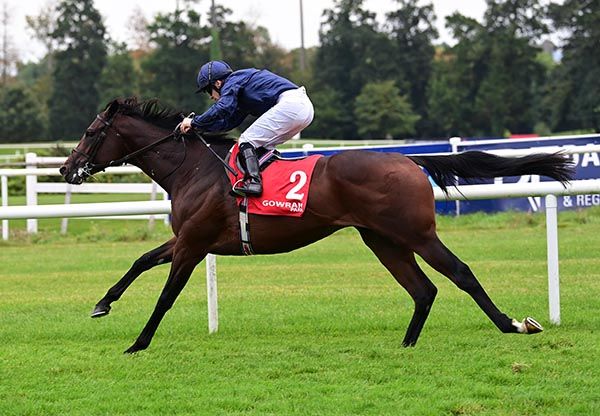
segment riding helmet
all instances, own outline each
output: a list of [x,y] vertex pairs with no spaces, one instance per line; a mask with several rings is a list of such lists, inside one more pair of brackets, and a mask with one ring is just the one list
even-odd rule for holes
[[208,87],[213,85],[215,81],[220,80],[226,78],[233,72],[230,66],[226,62],[217,60],[215,61],[211,61],[203,65],[200,69],[197,76],[197,88],[196,93],[201,92],[207,90]]

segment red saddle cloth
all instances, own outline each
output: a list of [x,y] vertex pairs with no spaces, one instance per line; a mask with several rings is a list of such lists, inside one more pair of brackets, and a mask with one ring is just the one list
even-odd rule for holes
[[[307,203],[310,183],[315,164],[322,155],[313,155],[297,160],[276,160],[272,162],[261,172],[263,188],[263,194],[259,197],[248,197],[248,213],[263,215],[292,216],[299,217],[303,215]],[[232,186],[239,180],[244,178],[244,174],[236,162],[239,150],[238,143],[230,150],[229,164],[239,176],[235,177],[230,173],[228,173]],[[244,197],[237,197],[238,204],[243,201]]]

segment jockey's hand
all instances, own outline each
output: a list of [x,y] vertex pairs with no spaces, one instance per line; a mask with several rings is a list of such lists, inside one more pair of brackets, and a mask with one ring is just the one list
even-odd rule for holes
[[183,120],[179,125],[179,130],[183,133],[185,134],[189,132],[192,128],[191,121],[192,123],[192,118],[188,117],[187,117],[183,119]]

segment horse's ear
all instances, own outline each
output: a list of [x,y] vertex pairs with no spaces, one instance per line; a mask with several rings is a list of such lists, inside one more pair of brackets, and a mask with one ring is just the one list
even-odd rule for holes
[[108,119],[112,118],[117,111],[119,107],[119,104],[117,100],[112,100],[107,106],[105,110],[105,114]]

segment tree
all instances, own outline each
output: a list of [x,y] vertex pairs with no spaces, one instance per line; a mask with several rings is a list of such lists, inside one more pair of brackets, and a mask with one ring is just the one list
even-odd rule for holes
[[232,14],[232,10],[219,6],[215,6],[213,18],[215,26],[213,33],[219,33],[219,39],[222,58],[230,64],[234,69],[252,67],[269,69],[284,76],[289,76],[293,69],[290,64],[286,65],[286,51],[272,42],[267,29],[260,26],[254,26],[242,21],[236,22],[228,20],[228,16]]
[[561,63],[552,74],[552,83],[545,100],[549,114],[549,123],[553,129],[565,130],[580,129],[593,129],[600,132],[600,63],[600,58],[598,54],[598,45],[600,41],[600,4],[597,0],[583,2],[571,0],[566,0],[560,4],[552,3],[549,9],[549,14],[554,28],[564,34],[563,56]]
[[486,49],[485,58],[487,62],[486,74],[482,80],[475,101],[477,122],[481,130],[488,129],[488,134],[502,135],[507,131],[525,133],[531,133],[536,122],[538,107],[537,87],[544,82],[545,69],[536,58],[540,50],[536,43],[547,30],[543,22],[543,10],[538,0],[512,0],[496,1],[488,0],[488,8],[484,16],[485,30],[483,34]]
[[214,0],[212,0],[211,4],[210,13],[210,30],[211,34],[210,51],[210,60],[222,60],[222,53],[220,39],[220,34],[219,29],[216,24],[216,9]]
[[139,75],[137,70],[135,69],[133,60],[125,44],[121,43],[112,44],[112,53],[109,54],[106,65],[101,73],[98,85],[100,107],[104,107],[109,102],[116,98],[133,96],[138,94],[138,83]]
[[177,8],[173,13],[158,14],[148,27],[151,43],[154,48],[142,61],[141,66],[143,76],[141,89],[146,97],[158,97],[167,104],[177,108],[190,109],[197,107],[199,97],[193,93],[195,89],[195,76],[201,64],[209,59],[210,32],[208,27],[200,26],[200,16],[193,8],[190,2],[185,2],[182,9]]
[[391,81],[374,82],[366,84],[356,99],[354,114],[356,118],[359,134],[367,139],[380,138],[392,138],[415,134],[415,125],[421,116],[415,114],[407,97],[402,95],[397,86]]
[[317,88],[313,94],[311,94],[311,99],[314,103],[315,113],[313,122],[304,130],[303,135],[312,137],[333,138],[343,139],[350,138],[346,135],[349,130],[348,125],[354,125],[354,120],[353,113],[347,110],[341,105],[342,99],[340,92],[329,87]]
[[56,46],[56,41],[52,36],[52,34],[56,29],[58,18],[57,12],[58,12],[56,4],[52,1],[48,1],[40,11],[38,15],[32,15],[26,16],[27,25],[30,31],[33,32],[33,37],[43,44],[46,50],[46,57],[45,62],[49,72],[52,71],[53,63],[53,57]]
[[434,61],[433,71],[428,90],[428,103],[431,134],[441,137],[474,135],[473,121],[475,108],[474,103],[481,80],[485,77],[486,69],[483,55],[486,48],[481,34],[484,29],[482,25],[474,19],[456,13],[446,18],[446,25],[458,42],[453,48],[444,45],[439,48]]
[[17,142],[30,141],[42,138],[45,131],[45,124],[41,113],[39,104],[27,88],[20,84],[15,84],[1,90],[0,97],[0,141],[5,142]]
[[471,119],[473,107],[469,100],[471,93],[466,82],[461,81],[465,78],[469,78],[469,71],[460,65],[459,59],[448,51],[446,46],[440,46],[433,66],[432,73],[427,90],[428,106],[428,129],[430,137],[439,137],[466,136],[472,133]]
[[438,33],[434,25],[436,17],[431,3],[419,7],[417,0],[396,0],[399,6],[397,10],[387,14],[387,30],[392,41],[392,49],[391,58],[395,64],[396,73],[394,77],[403,92],[407,92],[413,108],[420,116],[418,131],[422,134],[431,130],[426,125],[428,120],[427,107],[427,87],[431,78],[435,49],[432,42],[438,37]]
[[56,28],[58,18],[56,1],[50,0],[40,9],[38,15],[30,15],[26,16],[27,26],[33,37],[43,45],[45,50],[45,56],[38,62],[29,62],[21,66],[20,64],[17,79],[29,88],[34,97],[39,97],[38,102],[40,110],[40,116],[44,121],[46,128],[42,131],[38,132],[38,137],[49,138],[48,127],[49,112],[48,103],[48,99],[52,92],[52,73],[54,66],[54,56],[57,44],[57,41],[51,36]]
[[[321,45],[316,55],[313,69],[317,88],[330,88],[335,91],[339,101],[331,104],[340,108],[341,112],[352,116],[354,101],[364,85],[374,80],[381,79],[389,79],[391,74],[394,70],[393,63],[389,55],[390,48],[389,39],[382,33],[378,29],[374,14],[365,10],[362,6],[363,0],[336,0],[333,9],[324,10],[324,22],[321,26],[319,33]],[[356,124],[351,119],[340,127],[340,133],[336,137],[351,138],[358,138]],[[321,107],[326,103],[318,103],[319,96],[314,96],[316,108]]]
[[287,77],[291,71],[291,64],[286,66],[286,54],[284,50],[271,42],[267,29],[260,27],[253,27],[243,22],[232,22],[226,19],[233,11],[218,5],[214,7],[212,19],[215,26],[214,31],[207,18],[205,25],[201,24],[201,17],[191,6],[193,2],[185,2],[182,8],[166,14],[159,14],[148,27],[154,48],[141,63],[143,81],[141,89],[145,95],[157,97],[174,107],[185,109],[198,108],[199,104],[210,104],[206,95],[197,95],[193,93],[195,89],[195,77],[201,65],[211,59],[212,35],[218,32],[223,59],[235,69],[251,67],[267,68]]
[[36,103],[35,107],[39,117],[42,121],[34,137],[45,140],[51,139],[48,132],[48,121],[49,117],[48,98],[51,94],[52,86],[51,74],[48,68],[48,60],[51,58],[47,55],[38,62],[30,62],[18,65],[18,72],[15,80],[26,92],[27,96],[35,99]]
[[92,116],[96,113],[99,106],[98,82],[106,61],[105,29],[100,13],[93,7],[93,0],[62,0],[57,7],[58,20],[56,28],[52,33],[52,37],[57,40],[59,50],[56,54],[53,72],[53,90],[49,100],[50,117],[49,124],[51,134],[55,139],[66,138],[73,138],[81,135],[89,123]]
[[[546,29],[542,22],[542,11],[538,0],[489,0],[483,24],[456,13],[447,19],[447,23],[458,43],[441,55],[445,61],[438,64],[432,80],[428,101],[431,107],[430,117],[441,131],[455,130],[462,122],[464,127],[458,129],[462,135],[503,135],[507,131],[525,133],[532,132],[539,115],[539,92],[545,80],[545,68],[537,58],[539,49],[535,44]],[[443,114],[443,104],[460,107],[447,107],[451,114]]]
[[13,42],[10,32],[11,13],[6,2],[4,0],[1,4],[0,17],[0,26],[1,30],[0,37],[0,80],[2,85],[7,85],[9,76],[14,75],[15,70],[18,59],[18,54]]

